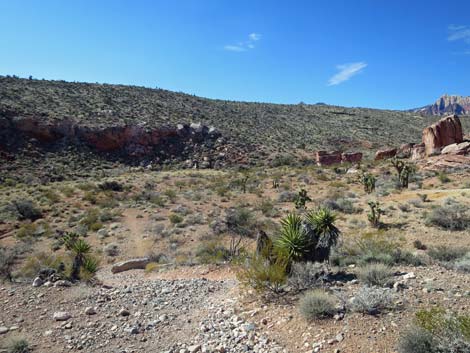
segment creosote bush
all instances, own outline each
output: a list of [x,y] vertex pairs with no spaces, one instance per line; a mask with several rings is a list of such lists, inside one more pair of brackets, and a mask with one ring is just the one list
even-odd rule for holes
[[326,318],[331,317],[337,312],[336,308],[336,304],[337,300],[334,296],[323,290],[319,289],[308,292],[300,299],[298,307],[301,314],[306,320],[322,319]]
[[450,199],[445,202],[445,205],[434,207],[428,216],[427,215],[426,222],[429,225],[433,225],[445,229],[453,231],[457,231],[461,230],[470,229],[470,211],[468,207],[456,201]]
[[390,283],[391,279],[393,275],[393,272],[390,267],[384,264],[380,263],[371,263],[366,265],[359,268],[358,271],[358,276],[360,280],[364,283],[369,286],[381,286],[379,287],[385,286]]
[[380,288],[374,287],[362,287],[355,294],[353,299],[350,304],[350,309],[353,311],[367,314],[372,315],[376,315],[393,308],[393,297],[389,289]]

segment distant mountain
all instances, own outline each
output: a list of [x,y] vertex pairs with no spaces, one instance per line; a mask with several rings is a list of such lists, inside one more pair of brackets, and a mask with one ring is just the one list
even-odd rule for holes
[[470,97],[468,96],[448,95],[446,94],[437,99],[437,100],[434,104],[428,105],[421,108],[413,109],[410,111],[424,115],[444,115],[451,114],[466,115],[470,115]]

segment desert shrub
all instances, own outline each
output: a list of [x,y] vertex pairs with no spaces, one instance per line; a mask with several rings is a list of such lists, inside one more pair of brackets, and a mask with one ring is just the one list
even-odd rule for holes
[[6,343],[6,353],[27,353],[31,351],[31,348],[27,340],[21,337],[11,337]]
[[332,295],[323,290],[318,289],[308,292],[300,299],[298,308],[301,314],[306,320],[321,319],[331,317],[337,312],[336,307],[336,298]]
[[42,213],[40,209],[35,206],[31,200],[25,199],[20,199],[12,202],[12,206],[13,206],[17,213],[19,221],[20,220],[29,220],[34,221],[42,217]]
[[361,176],[360,181],[364,188],[364,191],[369,194],[373,192],[375,190],[376,184],[376,179],[374,175],[370,173],[363,173]]
[[44,197],[48,199],[51,203],[56,203],[60,201],[60,195],[54,190],[48,189],[44,191],[43,192]]
[[170,202],[174,203],[176,201],[177,195],[176,191],[172,189],[167,189],[164,191],[164,195],[170,200]]
[[77,280],[81,279],[88,280],[92,278],[97,270],[98,266],[98,262],[91,254],[92,249],[91,245],[74,233],[68,233],[64,235],[63,239],[65,247],[70,253],[73,258],[70,275],[71,280]]
[[93,191],[85,191],[85,192],[82,198],[84,202],[85,201],[89,202],[93,205],[95,205],[97,202],[97,194]]
[[399,204],[398,207],[402,212],[410,212],[411,209],[410,208],[409,204]]
[[288,154],[279,154],[275,156],[271,162],[271,166],[274,167],[286,166],[290,166],[295,164],[295,159],[292,155]]
[[454,266],[455,270],[463,272],[470,273],[470,252],[467,252],[466,255],[458,259],[454,262]]
[[35,277],[41,269],[49,268],[53,269],[59,272],[63,268],[64,264],[62,257],[53,254],[42,252],[36,253],[27,257],[20,270],[20,274],[24,277],[29,278]]
[[348,214],[352,214],[360,212],[360,209],[355,207],[353,202],[351,199],[345,198],[337,198],[336,200],[332,199],[327,199],[323,201],[323,205],[328,208],[334,210],[340,211],[340,212]]
[[282,286],[286,283],[287,275],[287,270],[289,262],[287,257],[277,253],[277,256],[271,261],[263,255],[255,255],[242,262],[238,271],[237,272],[237,277],[241,284],[251,287],[260,293],[264,293],[268,292],[276,294],[280,293]]
[[417,240],[413,241],[413,246],[415,249],[422,250],[426,250],[427,248],[425,244],[423,244],[420,240]]
[[12,271],[14,263],[16,256],[15,252],[11,249],[4,248],[0,248],[0,279],[4,280],[3,279],[11,281],[12,279]]
[[384,286],[390,283],[393,273],[390,267],[381,263],[371,263],[366,265],[359,268],[358,271],[358,277],[361,281],[367,285],[372,286]]
[[176,213],[173,213],[169,215],[169,219],[172,224],[179,224],[183,222],[184,218],[180,215]]
[[444,171],[442,171],[438,173],[437,177],[440,182],[444,184],[445,183],[449,183],[451,180],[447,173]]
[[431,333],[419,327],[414,326],[401,335],[398,348],[400,353],[438,353],[435,349],[436,345],[435,339]]
[[261,211],[264,216],[269,217],[275,217],[278,213],[273,203],[270,199],[264,199],[258,204],[257,209]]
[[124,189],[123,185],[116,181],[106,181],[98,185],[98,188],[102,191],[111,191],[122,192]]
[[282,202],[280,203],[287,202],[294,202],[297,196],[298,195],[294,192],[288,191],[284,191],[278,194],[278,202]]
[[468,207],[455,201],[449,201],[443,206],[438,206],[432,209],[432,210],[428,215],[426,221],[427,224],[436,226],[445,229],[454,231],[459,230],[464,230],[470,228],[470,211]]
[[423,352],[436,353],[445,353],[470,352],[470,315],[461,315],[446,311],[442,308],[437,307],[429,310],[421,310],[416,313],[413,327],[402,335],[399,346],[400,353],[419,353]]
[[107,244],[104,248],[104,253],[108,256],[114,256],[112,257],[119,255],[120,250],[119,249],[118,245],[113,243],[109,243],[111,244]]
[[375,315],[380,313],[386,310],[393,308],[393,298],[391,293],[389,289],[373,287],[361,287],[355,295],[353,299],[350,303],[350,309],[355,312],[359,312],[371,315]]
[[307,262],[301,263],[293,263],[290,270],[288,281],[288,285],[292,287],[293,289],[298,291],[306,289],[309,289],[321,286],[323,283],[327,274],[324,264],[319,263]]
[[460,248],[444,246],[437,246],[435,247],[431,247],[428,251],[428,255],[432,258],[440,262],[452,262],[461,258],[466,255],[469,249],[464,248]]
[[83,216],[80,220],[79,224],[86,226],[87,229],[92,231],[96,231],[102,228],[103,226],[100,220],[100,213],[98,209],[96,208],[91,208],[86,211],[83,215]]
[[253,235],[256,229],[256,220],[252,211],[244,207],[238,207],[227,210],[225,219],[228,230],[233,233],[237,234],[241,236],[249,236]]
[[216,240],[212,240],[201,243],[198,247],[196,251],[196,257],[200,263],[206,263],[204,264],[213,263],[219,263],[230,260],[230,251],[219,242],[215,241]]

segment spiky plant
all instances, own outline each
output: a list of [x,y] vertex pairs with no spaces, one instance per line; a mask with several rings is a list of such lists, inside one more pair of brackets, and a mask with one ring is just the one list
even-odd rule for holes
[[306,223],[313,228],[313,233],[316,238],[316,243],[313,255],[312,261],[318,261],[322,262],[328,260],[332,246],[336,246],[340,233],[339,229],[335,226],[336,216],[329,208],[323,207],[319,207],[318,209],[308,212],[305,217]]
[[80,277],[80,269],[84,263],[86,259],[86,255],[91,251],[91,247],[85,240],[81,239],[76,239],[71,246],[70,250],[73,254],[74,258],[72,265],[71,278],[73,280],[78,280]]
[[298,215],[294,213],[291,213],[281,220],[281,229],[279,237],[275,240],[275,246],[281,253],[285,253],[290,261],[299,261],[303,259],[309,251],[310,245],[310,240],[302,224],[302,218]]

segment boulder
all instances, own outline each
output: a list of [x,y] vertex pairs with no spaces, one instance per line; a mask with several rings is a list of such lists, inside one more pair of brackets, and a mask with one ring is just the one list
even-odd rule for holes
[[320,166],[327,166],[336,164],[340,164],[342,160],[342,153],[338,151],[331,152],[325,151],[317,151],[315,156],[317,165]]
[[60,312],[54,312],[53,317],[54,320],[57,321],[66,321],[70,319],[71,317],[71,316],[68,312],[62,311],[58,311]]
[[401,158],[409,158],[411,157],[413,148],[416,145],[413,143],[405,143],[407,144],[402,144],[399,148],[397,152],[397,156],[398,156]]
[[396,156],[398,150],[396,149],[398,148],[392,148],[388,149],[381,149],[376,152],[374,160],[380,160],[392,158]]
[[451,154],[464,155],[470,153],[470,142],[466,141],[468,142],[456,143],[452,144],[444,147],[441,152],[443,154]]
[[439,121],[423,130],[422,141],[425,145],[426,156],[438,154],[440,153],[443,147],[456,143],[460,143],[463,142],[463,137],[462,126],[459,117],[456,115],[452,115],[441,119]]
[[426,157],[425,147],[424,144],[420,144],[413,146],[413,147],[411,151],[411,160],[413,160],[413,161],[422,159]]
[[344,163],[357,163],[361,162],[363,155],[361,152],[356,152],[354,153],[342,153],[341,157],[341,161]]
[[112,273],[117,273],[135,269],[145,269],[145,268],[150,262],[149,258],[136,258],[134,259],[126,260],[113,265],[111,269]]

